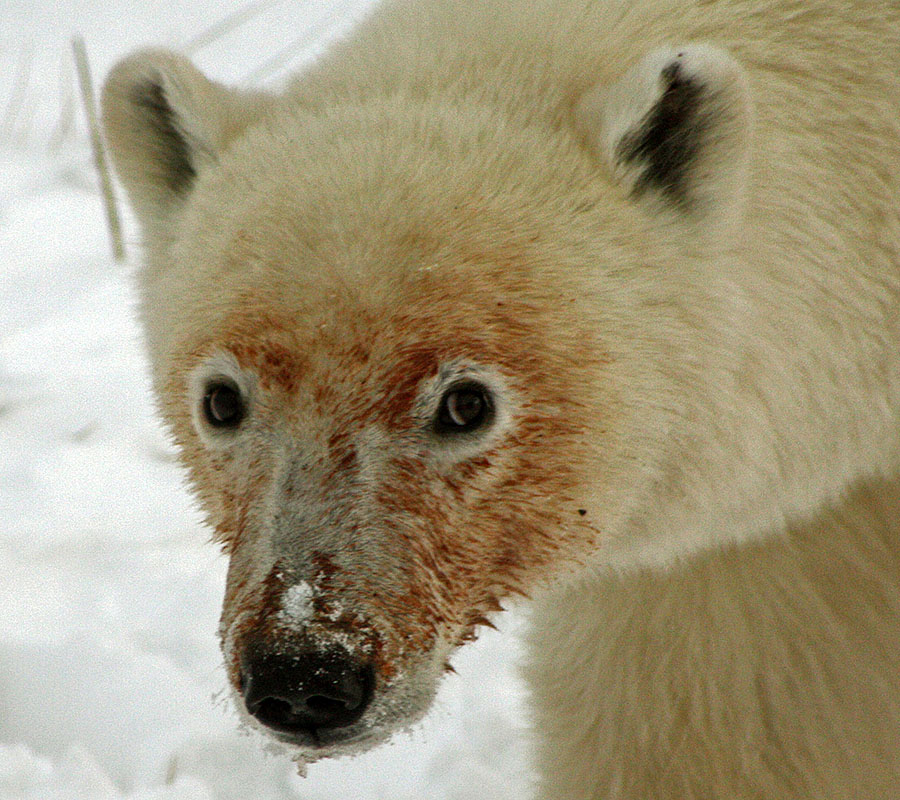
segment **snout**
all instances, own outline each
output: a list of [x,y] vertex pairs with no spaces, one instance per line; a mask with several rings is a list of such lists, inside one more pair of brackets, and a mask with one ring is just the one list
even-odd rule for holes
[[264,725],[289,740],[304,745],[320,745],[324,734],[337,734],[360,720],[372,699],[375,681],[372,664],[335,645],[321,651],[309,647],[287,646],[282,642],[271,644],[256,642],[246,648],[241,661],[241,691],[248,712]]

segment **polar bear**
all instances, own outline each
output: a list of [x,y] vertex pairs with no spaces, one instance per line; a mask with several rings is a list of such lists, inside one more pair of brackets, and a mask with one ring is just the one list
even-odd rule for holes
[[533,619],[526,672],[532,688],[537,795],[545,800],[753,799],[877,800],[900,794],[900,5],[836,0],[389,0],[280,94],[234,91],[205,78],[183,56],[144,50],[115,66],[104,89],[103,114],[112,156],[144,233],[141,309],[156,396],[210,524],[231,559],[220,633],[230,684],[244,716],[307,761],[367,749],[425,714],[453,652],[512,599],[530,597]]

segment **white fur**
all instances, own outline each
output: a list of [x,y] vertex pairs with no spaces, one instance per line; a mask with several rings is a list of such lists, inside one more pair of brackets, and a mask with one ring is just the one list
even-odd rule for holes
[[[412,588],[442,605],[439,632],[425,650],[394,646],[399,678],[380,681],[374,736],[362,721],[355,742],[375,741],[423,713],[466,615],[441,592],[465,574],[494,591],[537,595],[530,667],[542,799],[875,800],[900,796],[900,548],[897,539],[900,487],[900,8],[843,0],[491,0],[485,3],[394,0],[278,97],[237,95],[209,82],[180,57],[153,51],[124,61],[107,82],[103,112],[117,167],[141,219],[147,247],[142,309],[156,388],[210,517],[232,549],[234,589],[226,600],[226,637],[259,614],[257,586],[286,558],[296,582],[312,579],[310,552],[332,550],[362,577],[338,599],[389,644],[404,620],[380,618],[369,597],[401,595],[419,567],[432,583]],[[269,347],[269,319],[275,344],[304,358],[280,395],[262,365],[253,380],[261,411],[240,459],[227,462],[185,422],[196,415],[197,383],[237,334]],[[463,361],[502,389],[500,426],[470,451],[442,448],[420,433],[444,372],[461,361],[451,345],[473,330],[486,337]],[[342,410],[386,395],[379,376],[426,339],[451,353],[412,393],[415,426],[401,436],[377,421],[335,432]],[[632,147],[665,97],[673,99],[671,118],[701,120],[683,140],[692,152],[647,172],[647,147]],[[410,498],[439,496],[441,508],[384,518],[377,491],[397,458],[423,468]],[[149,80],[162,88],[172,126],[161,141],[132,91]],[[333,480],[324,442],[342,432],[362,465]],[[220,475],[227,475],[244,501],[239,537],[222,521]],[[492,540],[521,522],[523,564],[490,551]],[[477,455],[485,462],[456,493],[442,492],[458,464]],[[345,340],[371,346],[375,365],[347,360]],[[666,94],[674,64],[699,93]],[[515,324],[485,323],[505,304],[520,310]],[[407,531],[424,554],[396,551],[394,535]],[[340,398],[336,411],[312,400],[316,386]],[[503,482],[523,461],[532,465],[519,486]],[[187,162],[197,175],[179,187],[176,166]],[[546,437],[525,429],[527,415],[544,420]],[[517,363],[503,363],[504,346],[519,348]],[[537,390],[563,397],[555,412]],[[471,555],[470,569],[454,571],[460,553]]]
[[900,711],[900,594],[897,589],[900,560],[896,529],[900,518],[900,482],[893,480],[853,492],[842,504],[766,543],[729,547],[665,572],[644,570],[628,575],[605,572],[544,597],[534,609],[527,674],[534,691],[534,729],[540,732],[536,754],[542,777],[539,797],[573,800],[635,798],[694,798],[698,800],[891,798],[897,796],[900,777],[898,726]]

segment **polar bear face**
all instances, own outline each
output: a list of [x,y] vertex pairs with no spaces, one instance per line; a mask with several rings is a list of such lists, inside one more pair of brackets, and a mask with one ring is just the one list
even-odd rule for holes
[[158,52],[139,53],[113,70],[104,95],[104,119],[116,164],[143,227],[147,262],[141,276],[142,308],[156,391],[202,507],[231,560],[220,632],[230,681],[247,717],[314,758],[369,746],[425,713],[452,652],[509,599],[588,568],[616,539],[653,482],[678,396],[667,375],[680,314],[646,323],[646,308],[665,308],[666,289],[635,274],[702,247],[697,241],[737,212],[746,134],[746,99],[740,71],[724,53],[697,46],[653,53],[616,83],[598,85],[572,106],[567,128],[509,119],[481,100],[380,98],[311,107],[289,96],[238,95],[208,81],[179,56]]

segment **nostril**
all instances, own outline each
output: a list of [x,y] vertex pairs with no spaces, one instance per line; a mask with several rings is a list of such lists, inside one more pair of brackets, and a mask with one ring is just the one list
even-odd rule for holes
[[361,697],[332,697],[314,694],[305,697],[301,691],[290,701],[275,697],[265,697],[247,706],[250,713],[269,727],[284,729],[294,727],[304,728],[317,727],[329,727],[344,716],[355,711],[361,704]]
[[362,716],[372,697],[374,685],[374,671],[370,665],[361,665],[344,652],[306,653],[261,651],[257,646],[243,662],[242,690],[247,710],[262,723],[275,730],[288,733],[309,732],[324,728],[340,728],[350,726]]
[[306,705],[313,713],[326,715],[329,714],[337,714],[347,710],[354,710],[360,703],[354,698],[334,698],[321,695],[313,695],[306,698]]
[[253,707],[249,709],[252,714],[269,727],[284,729],[297,724],[297,717],[294,713],[291,704],[286,701],[270,697],[263,699]]

